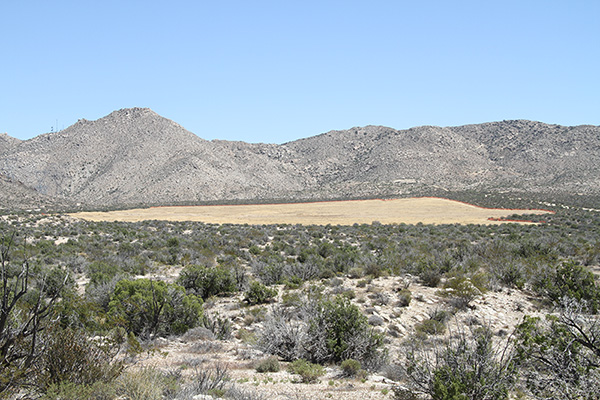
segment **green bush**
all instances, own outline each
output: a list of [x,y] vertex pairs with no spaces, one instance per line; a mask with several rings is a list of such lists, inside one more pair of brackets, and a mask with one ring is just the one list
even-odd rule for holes
[[415,330],[419,333],[427,335],[441,335],[445,333],[446,327],[444,323],[433,319],[427,319],[415,325]]
[[548,276],[537,284],[536,290],[551,301],[558,304],[564,298],[570,298],[579,301],[585,301],[591,313],[597,313],[600,306],[600,291],[596,283],[593,273],[587,268],[572,262],[565,262],[555,269],[555,273]]
[[318,364],[314,364],[310,362],[303,359],[299,359],[291,363],[288,367],[288,372],[295,374],[300,375],[303,383],[312,383],[317,382],[319,377],[323,376],[325,373],[324,367]]
[[214,267],[210,267],[195,265],[191,265],[184,268],[179,277],[177,283],[185,288],[187,292],[199,296],[204,300],[212,296],[238,291],[236,281],[230,270],[221,266]]
[[276,308],[265,322],[264,327],[259,336],[258,345],[264,352],[277,355],[284,360],[293,360],[301,358],[320,364],[343,361],[347,359],[353,359],[359,361],[366,369],[375,370],[381,366],[387,357],[387,352],[384,346],[382,335],[375,333],[369,325],[366,317],[361,313],[360,309],[344,296],[338,296],[333,300],[325,299],[319,290],[312,286],[313,292],[303,298],[301,304],[293,305],[294,309],[287,307]]
[[598,367],[600,363],[600,344],[597,339],[600,335],[600,328],[598,315],[588,313],[586,305],[571,299],[564,298],[558,314],[548,315],[545,319],[526,316],[523,321],[515,330],[516,344],[524,383],[534,398],[595,399],[600,398],[600,377]]
[[277,290],[273,288],[270,288],[261,283],[257,281],[253,281],[250,286],[245,296],[245,301],[252,305],[258,304],[262,304],[267,302],[277,295]]
[[483,294],[485,290],[483,274],[474,274],[473,276],[469,277],[462,275],[453,276],[447,279],[443,286],[443,290],[438,291],[439,295],[449,298],[451,304],[459,309],[467,308],[474,299]]
[[104,284],[111,281],[112,278],[119,274],[124,272],[118,265],[101,261],[95,261],[87,266],[87,274],[90,280],[89,285],[95,285]]
[[307,357],[313,361],[320,363],[331,362],[338,362],[348,359],[355,359],[370,368],[376,368],[385,357],[383,349],[383,337],[372,330],[368,324],[368,320],[356,305],[352,304],[350,300],[343,296],[338,296],[333,300],[321,300],[317,305],[310,318],[308,328],[305,347],[308,351]]
[[44,279],[44,290],[47,296],[55,296],[60,295],[66,291],[74,287],[75,282],[68,272],[59,267],[54,267],[48,270],[47,269]]
[[497,281],[498,281],[505,286],[510,288],[514,288],[523,289],[526,281],[525,276],[525,268],[521,264],[514,261],[507,261],[493,266],[492,271],[491,271]]
[[412,299],[412,294],[410,290],[408,289],[401,289],[398,295],[399,299],[398,304],[399,307],[407,307],[409,306]]
[[430,268],[425,268],[419,273],[419,277],[424,285],[430,287],[436,287],[440,284],[442,274],[439,269],[431,265]]
[[203,315],[201,298],[191,295],[187,295],[184,288],[178,285],[146,279],[122,280],[116,286],[110,300],[108,313],[115,323],[138,336],[149,336],[156,335],[163,336],[169,334],[181,334],[200,323]]
[[344,376],[347,376],[352,377],[357,375],[361,369],[361,365],[360,362],[353,359],[347,359],[342,362],[340,366],[342,370]]
[[419,400],[419,397],[416,393],[411,390],[407,388],[399,386],[394,386],[393,385],[392,390],[394,394],[394,400]]
[[255,366],[255,370],[260,373],[271,372],[277,372],[280,370],[280,366],[279,362],[277,358],[272,356],[262,360],[258,361],[256,365]]

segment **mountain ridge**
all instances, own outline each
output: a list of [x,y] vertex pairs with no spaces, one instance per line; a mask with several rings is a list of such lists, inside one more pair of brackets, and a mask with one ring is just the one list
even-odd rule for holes
[[62,131],[48,133],[23,141],[0,134],[0,173],[11,181],[19,182],[44,196],[94,206],[138,204],[167,204],[187,202],[275,199],[305,200],[328,198],[389,196],[410,194],[415,188],[440,187],[456,190],[568,191],[587,194],[600,192],[600,127],[589,125],[568,127],[527,120],[509,120],[451,127],[423,126],[402,130],[376,125],[331,131],[281,144],[247,143],[242,141],[206,140],[147,108],[120,109],[94,121],[82,119]]

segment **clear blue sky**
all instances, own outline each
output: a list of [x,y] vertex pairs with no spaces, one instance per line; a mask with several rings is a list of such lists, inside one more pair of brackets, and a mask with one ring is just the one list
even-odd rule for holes
[[351,1],[285,1],[236,0],[194,1],[96,1],[0,0],[0,131],[23,140],[55,129],[69,126],[80,118],[97,119],[119,108],[148,107],[204,138],[279,143],[338,129],[375,124],[402,129],[422,125],[450,126],[510,119],[528,119],[565,125],[600,124],[600,0],[489,1]]

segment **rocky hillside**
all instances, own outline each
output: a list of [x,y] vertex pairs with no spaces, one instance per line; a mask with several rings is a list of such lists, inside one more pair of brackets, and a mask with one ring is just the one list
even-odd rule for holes
[[32,209],[51,209],[51,210],[74,207],[69,200],[46,196],[31,188],[26,186],[19,182],[13,180],[0,173],[0,212],[4,209],[9,208]]
[[469,189],[547,191],[593,194],[600,192],[600,126],[567,127],[521,120],[452,127],[425,126],[399,131],[391,128],[372,126],[328,133],[280,145],[204,140],[175,123],[158,115],[149,109],[134,108],[118,110],[96,121],[81,120],[61,132],[45,134],[23,142],[5,135],[0,135],[0,173],[11,181],[19,182],[43,195],[93,206],[190,202],[217,200],[303,199],[403,195],[429,187],[458,190]]

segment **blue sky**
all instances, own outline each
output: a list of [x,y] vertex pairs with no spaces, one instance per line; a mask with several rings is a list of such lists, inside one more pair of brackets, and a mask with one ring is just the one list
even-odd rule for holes
[[385,125],[400,129],[423,125],[449,126],[512,119],[528,119],[565,125],[600,124],[600,1],[505,1],[326,1],[232,1],[110,1],[16,1],[0,0],[0,131],[22,140],[73,124],[80,118],[97,119],[119,108],[147,106],[203,138],[281,143],[333,130],[368,125]]

